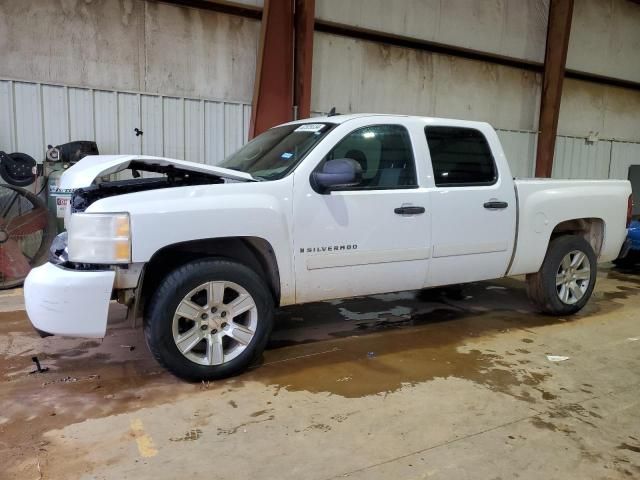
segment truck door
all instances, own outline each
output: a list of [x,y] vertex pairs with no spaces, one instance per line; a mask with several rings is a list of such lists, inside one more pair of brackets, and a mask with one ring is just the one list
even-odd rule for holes
[[[393,124],[364,124],[347,132],[312,169],[320,169],[328,159],[350,158],[359,163],[363,172],[362,182],[356,186],[320,193],[313,189],[310,180],[310,170],[296,171],[294,182],[294,255],[296,279],[296,302],[303,302],[420,288],[425,285],[431,245],[429,191],[418,186],[415,157],[410,134],[405,126]],[[420,130],[413,135],[422,135]]]
[[[503,170],[497,165],[504,165],[504,172],[509,172],[496,133],[489,129],[485,132],[472,128],[441,126],[426,126],[425,132],[429,150],[435,187],[431,192],[433,253],[430,268],[429,286],[469,282],[502,277],[506,272],[512,253],[515,236],[517,206],[513,182],[510,174],[502,175]],[[496,154],[500,158],[494,158],[487,134]]]

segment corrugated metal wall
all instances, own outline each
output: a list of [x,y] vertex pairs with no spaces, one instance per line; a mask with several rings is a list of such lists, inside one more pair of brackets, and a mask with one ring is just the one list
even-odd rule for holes
[[[558,136],[556,140],[554,162],[552,177],[570,179],[627,179],[630,165],[640,165],[640,143],[613,141],[615,140],[597,140],[592,142],[580,137]],[[497,133],[501,141],[513,175],[519,177],[533,177],[535,173],[535,160],[537,144],[537,132],[497,130]],[[634,187],[640,189],[640,185]]]
[[[142,93],[104,90],[0,79],[0,150],[25,152],[39,161],[43,159],[47,144],[57,145],[72,140],[95,140],[103,154],[129,153],[162,156],[215,164],[247,142],[251,108],[248,103],[166,96]],[[588,142],[585,138],[558,136],[556,143],[553,178],[627,178],[629,166],[640,164],[640,144],[607,140]],[[519,177],[530,177],[534,175],[537,134],[531,131],[497,129],[501,141],[513,175]],[[142,130],[144,135],[136,136],[134,128]]]
[[[557,136],[552,177],[568,179],[628,179],[629,165],[640,165],[640,143],[622,142],[610,140],[598,140],[591,142],[584,138],[563,136]],[[535,176],[535,161],[537,145],[537,132],[501,130],[497,128],[497,134],[501,141],[513,175],[523,178]]]
[[582,179],[608,179],[611,156],[612,141],[606,140],[601,140],[590,142],[583,138],[574,137],[558,136],[556,140],[552,177],[557,178]]
[[628,179],[628,173],[630,165],[640,165],[640,143],[620,142],[613,142],[612,146],[611,161],[609,171],[609,178],[624,179]]
[[[130,153],[171,157],[212,164],[216,164],[247,141],[251,107],[248,103],[166,96],[143,93],[102,90],[0,79],[0,149],[8,152],[21,151],[41,162],[48,144],[55,145],[74,140],[95,140],[101,153],[107,154]],[[134,128],[142,130],[143,134],[137,137]]]
[[537,134],[534,132],[505,130],[497,129],[497,134],[500,140],[511,170],[512,175],[515,177],[525,178],[532,177],[535,171],[535,159],[537,144]]

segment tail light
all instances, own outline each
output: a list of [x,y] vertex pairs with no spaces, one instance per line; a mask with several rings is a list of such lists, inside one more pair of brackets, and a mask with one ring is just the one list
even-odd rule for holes
[[628,199],[627,218],[626,226],[629,227],[630,224],[632,219],[633,209],[633,199],[631,195],[630,195]]

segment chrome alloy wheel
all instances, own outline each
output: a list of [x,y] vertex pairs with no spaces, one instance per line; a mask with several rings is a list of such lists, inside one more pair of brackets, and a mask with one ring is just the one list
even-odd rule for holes
[[179,351],[189,360],[200,365],[219,365],[231,361],[244,351],[255,335],[258,319],[258,311],[253,297],[241,286],[232,282],[212,281],[203,284],[190,291],[179,304],[174,314],[172,326],[173,339]]
[[556,276],[556,286],[558,297],[563,303],[571,305],[577,303],[584,295],[589,286],[591,275],[589,259],[586,254],[578,250],[572,250],[563,259],[559,266]]

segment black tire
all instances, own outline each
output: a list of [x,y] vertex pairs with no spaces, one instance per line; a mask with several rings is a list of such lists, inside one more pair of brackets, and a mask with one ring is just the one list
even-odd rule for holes
[[7,154],[0,152],[0,177],[9,184],[18,187],[25,187],[32,184],[37,176],[33,173],[33,169],[36,165],[36,160],[27,154],[18,152]]
[[[548,314],[560,316],[573,314],[581,310],[588,301],[595,286],[597,274],[597,259],[592,247],[582,236],[571,235],[554,238],[550,243],[543,264],[537,273],[527,275],[527,292],[530,299],[541,311]],[[561,264],[566,255],[575,250],[584,253],[588,260],[590,269],[589,282],[581,298],[574,303],[565,303],[560,297],[556,280]]]
[[[270,290],[263,280],[255,271],[244,265],[236,262],[218,258],[211,258],[195,261],[182,265],[164,278],[151,298],[144,324],[145,340],[152,354],[159,363],[177,376],[190,381],[213,380],[229,377],[243,372],[264,350],[273,326],[274,301]],[[178,306],[188,293],[205,282],[220,281],[232,282],[244,288],[251,296],[257,309],[257,324],[254,335],[243,351],[237,357],[218,365],[202,365],[190,360],[179,351],[173,336],[173,319]]]

